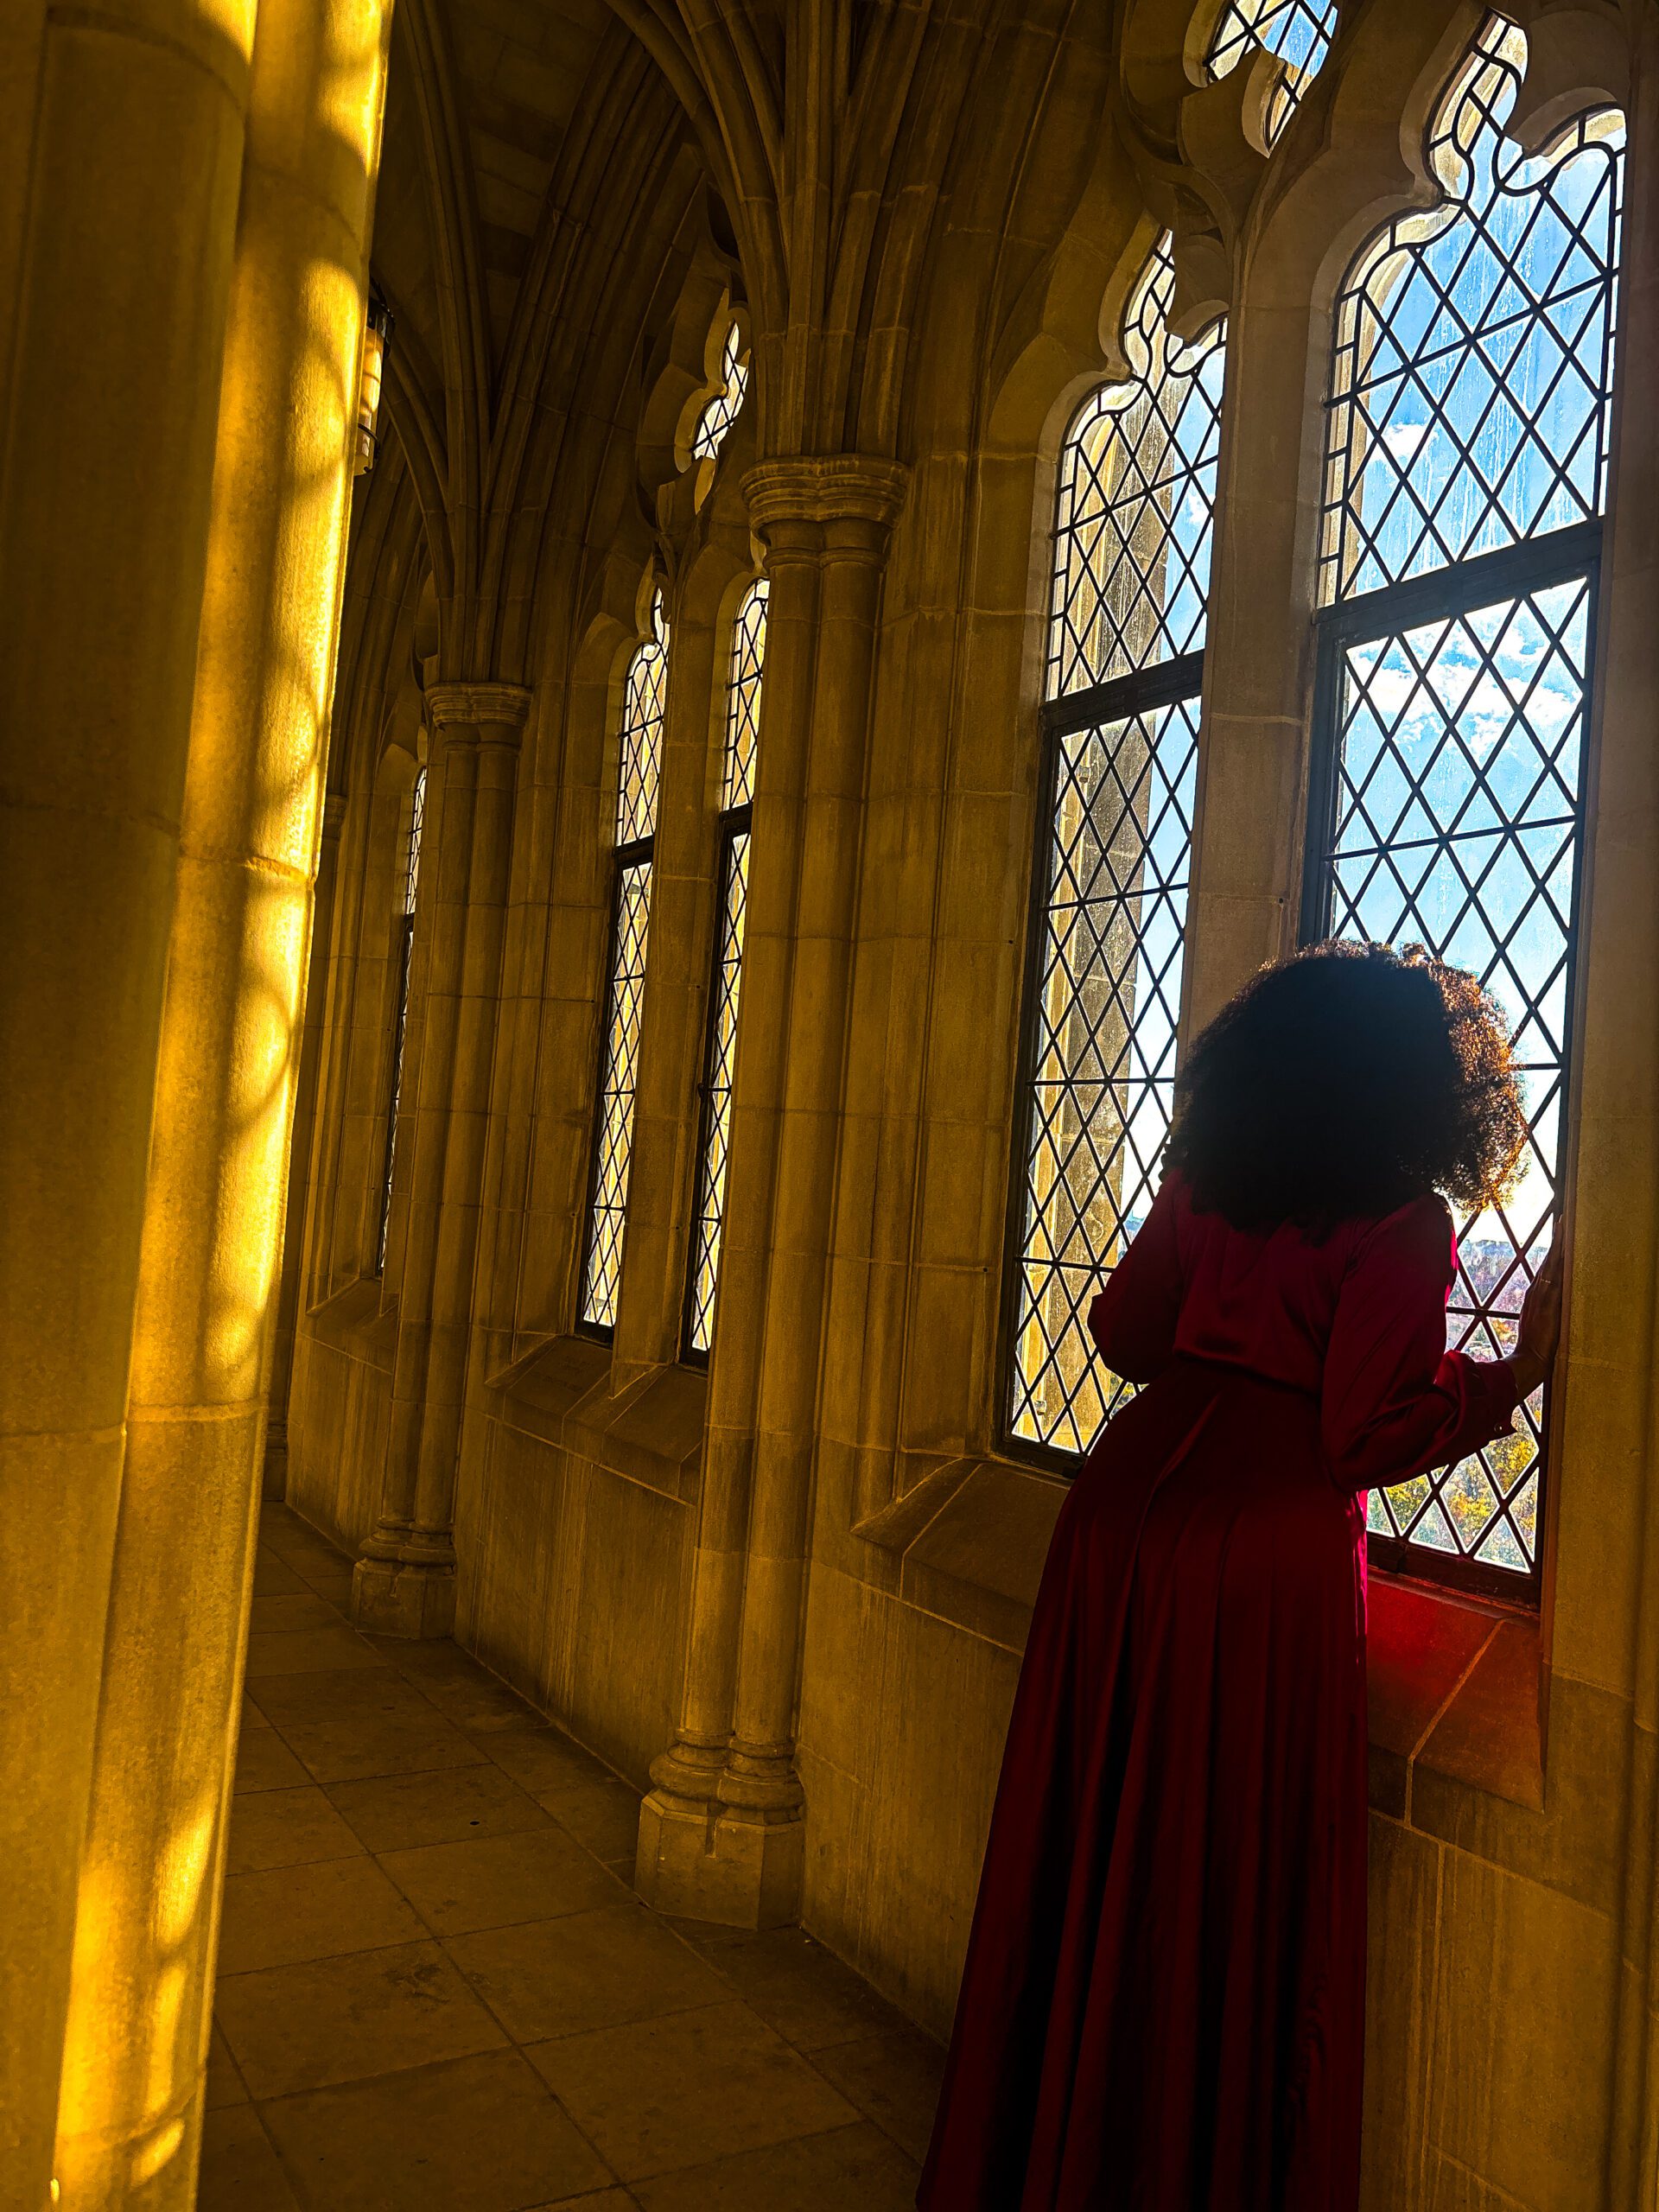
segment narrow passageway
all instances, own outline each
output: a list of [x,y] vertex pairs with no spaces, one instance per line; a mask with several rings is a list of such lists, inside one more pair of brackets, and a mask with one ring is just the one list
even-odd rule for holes
[[348,1624],[349,1564],[292,1513],[267,1507],[262,1526],[223,1921],[200,2212],[660,2212],[897,2211],[911,2203],[941,2063],[936,2046],[798,1929],[752,1935],[665,1921],[629,1888],[637,1796],[454,1645],[367,1639]]

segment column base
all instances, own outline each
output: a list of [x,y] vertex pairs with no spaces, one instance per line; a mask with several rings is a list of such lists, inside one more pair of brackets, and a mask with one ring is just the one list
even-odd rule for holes
[[654,1909],[668,1915],[742,1929],[756,1929],[792,1924],[801,1910],[804,1853],[804,1822],[798,1808],[783,1819],[763,1819],[724,1805],[690,1800],[653,1789],[641,1804],[634,1883],[637,1892]]
[[355,1626],[372,1632],[413,1640],[437,1640],[453,1634],[455,1611],[456,1580],[454,1563],[410,1562],[370,1556],[357,1560],[353,1575],[352,1616]]

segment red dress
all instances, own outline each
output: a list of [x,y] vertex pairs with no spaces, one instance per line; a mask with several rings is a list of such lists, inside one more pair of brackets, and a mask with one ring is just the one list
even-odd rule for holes
[[918,2200],[930,2212],[1354,2212],[1358,2193],[1366,1916],[1365,1491],[1459,1458],[1510,1427],[1516,1400],[1511,1368],[1446,1351],[1445,1308],[1456,1251],[1446,1207],[1433,1196],[1312,1243],[1292,1226],[1249,1235],[1198,1211],[1173,1175],[1089,1316],[1110,1370],[1146,1387],[1113,1418],[1062,1508],[1042,1581],[1011,1722],[938,2120]]

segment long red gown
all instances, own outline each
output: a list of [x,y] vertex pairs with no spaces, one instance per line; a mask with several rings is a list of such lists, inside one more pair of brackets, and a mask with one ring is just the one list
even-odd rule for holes
[[1010,1726],[938,2120],[918,2200],[928,2212],[1354,2212],[1358,2190],[1366,1916],[1365,1491],[1457,1459],[1510,1427],[1516,1402],[1512,1369],[1446,1351],[1445,1308],[1456,1256],[1448,1211],[1436,1196],[1312,1242],[1293,1226],[1249,1235],[1194,1209],[1181,1179],[1171,1175],[1089,1317],[1101,1353],[1114,1373],[1145,1386],[1112,1420],[1062,1508],[1039,1592]]

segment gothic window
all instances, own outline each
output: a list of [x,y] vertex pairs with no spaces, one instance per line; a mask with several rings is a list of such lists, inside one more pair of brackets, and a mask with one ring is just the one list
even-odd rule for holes
[[591,1188],[580,1306],[580,1320],[589,1332],[608,1338],[614,1326],[625,1233],[649,925],[652,880],[668,669],[668,630],[659,590],[652,598],[652,633],[633,654],[626,674],[620,739],[610,944]]
[[749,372],[747,360],[740,358],[741,343],[738,323],[733,320],[723,341],[718,387],[705,404],[692,440],[691,456],[693,461],[714,459],[741,410],[747,391]]
[[410,818],[404,857],[401,907],[397,921],[395,958],[397,984],[383,1168],[380,1185],[375,1272],[384,1275],[389,1238],[397,1120],[401,1100],[409,1002],[411,952],[423,820],[426,769],[418,769],[412,787]]
[[1129,302],[1123,334],[1129,378],[1099,389],[1074,418],[1060,459],[1043,730],[1043,767],[1019,1086],[1005,1309],[1007,1433],[1017,1450],[1069,1455],[1086,1451],[1128,1386],[1104,1372],[1086,1332],[1086,1306],[1149,1206],[1173,1101],[1224,348],[1224,326],[1179,340],[1166,328],[1174,278],[1167,235],[1156,247]]
[[[1530,157],[1504,133],[1526,58],[1524,34],[1497,13],[1488,14],[1431,124],[1427,153],[1444,195],[1437,207],[1395,217],[1356,257],[1338,300],[1325,447],[1313,787],[1303,924],[1307,938],[1335,933],[1424,947],[1481,976],[1512,1023],[1532,1127],[1524,1177],[1510,1204],[1458,1224],[1460,1258],[1449,1313],[1449,1341],[1490,1357],[1510,1350],[1524,1288],[1547,1249],[1559,1200],[1583,823],[1585,751],[1612,380],[1624,128],[1615,111],[1580,114]],[[1371,1545],[1378,1560],[1517,1598],[1536,1589],[1545,1420],[1535,1397],[1509,1436],[1450,1470],[1370,1497]]]
[[759,578],[742,598],[734,623],[728,679],[720,829],[719,909],[703,1081],[696,1206],[693,1222],[684,1332],[684,1356],[695,1363],[707,1363],[712,1342],[729,1147],[754,773],[765,655],[768,585]]
[[1325,62],[1337,29],[1338,0],[1229,0],[1218,20],[1206,60],[1211,81],[1224,78],[1243,61],[1254,48],[1264,48],[1284,60],[1285,69],[1269,96],[1264,123],[1268,146],[1274,145],[1311,82]]

